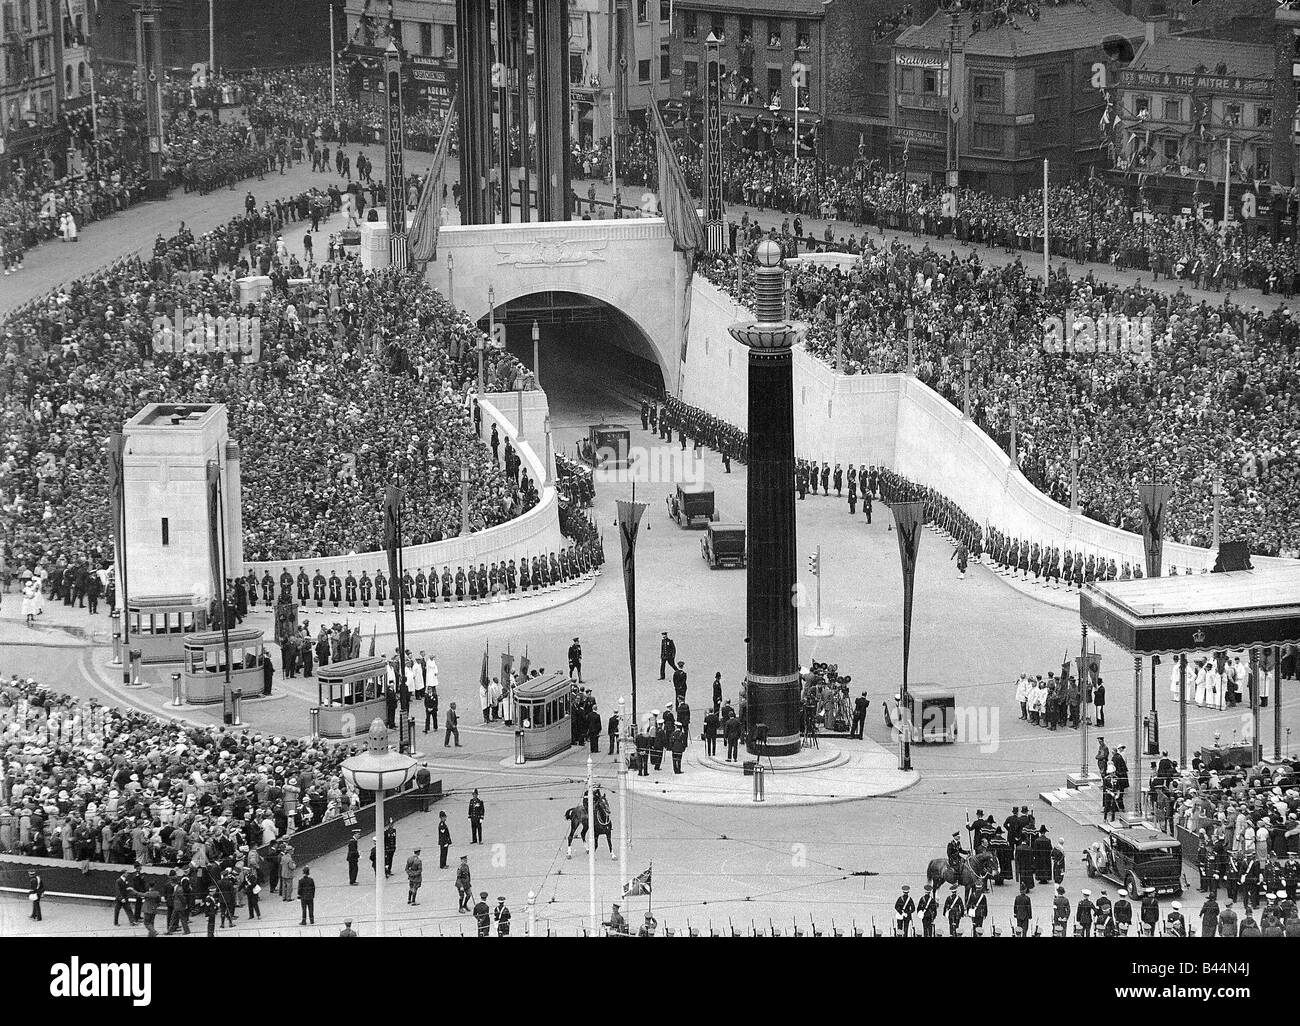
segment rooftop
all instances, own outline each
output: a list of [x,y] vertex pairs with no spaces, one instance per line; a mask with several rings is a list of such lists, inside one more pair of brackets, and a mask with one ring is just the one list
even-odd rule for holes
[[[675,11],[696,10],[743,15],[782,15],[787,17],[800,15],[812,18],[824,17],[826,7],[835,2],[850,2],[850,0],[778,0],[676,0]],[[708,34],[701,25],[700,41]]]
[[[1031,20],[1027,14],[1017,14],[1002,25],[991,27],[991,14],[985,12],[981,18],[981,29],[972,35],[973,12],[960,12],[958,20],[965,53],[971,56],[1018,57],[1095,48],[1098,39],[1111,35],[1132,39],[1143,38],[1145,30],[1141,21],[1121,12],[1105,0],[1081,0],[1081,2],[1041,7],[1038,20]],[[949,12],[939,10],[922,24],[905,29],[894,44],[900,48],[940,49],[950,38]]]
[[1165,71],[1180,74],[1210,74],[1235,77],[1263,79],[1273,77],[1273,48],[1269,45],[1187,36],[1165,36],[1141,47],[1130,66],[1130,70],[1147,71]]
[[130,426],[196,426],[204,421],[215,408],[215,404],[193,404],[181,405],[157,403],[148,405],[129,421]]

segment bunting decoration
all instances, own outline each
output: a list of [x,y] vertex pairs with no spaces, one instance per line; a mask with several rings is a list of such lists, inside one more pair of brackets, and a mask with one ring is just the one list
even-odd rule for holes
[[438,237],[441,226],[441,197],[445,181],[446,168],[457,117],[456,95],[453,91],[447,118],[444,122],[431,167],[424,180],[408,234],[412,261],[416,263],[422,274],[429,262],[436,260]]
[[[901,694],[906,702],[915,574],[922,528],[924,523],[924,504],[918,501],[896,503],[892,506],[899,548],[903,582],[903,657]],[[905,707],[900,706],[900,770],[910,770],[910,729],[903,725],[906,721],[907,712]]]

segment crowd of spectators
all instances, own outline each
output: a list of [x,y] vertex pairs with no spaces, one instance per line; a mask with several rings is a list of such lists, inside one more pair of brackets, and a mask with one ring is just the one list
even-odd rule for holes
[[[1216,481],[1222,489],[1221,536],[1247,540],[1256,553],[1295,555],[1300,548],[1300,517],[1291,498],[1300,479],[1299,328],[1289,310],[1226,300],[1219,304],[1193,301],[1185,292],[1103,282],[1091,274],[1071,276],[1064,265],[1053,271],[1048,288],[1018,260],[1004,267],[982,263],[977,252],[945,254],[867,238],[852,266],[798,264],[792,274],[792,310],[809,323],[806,350],[832,364],[839,352],[844,373],[887,373],[907,370],[910,348],[918,377],[961,409],[964,386],[963,356],[969,356],[972,418],[1003,445],[1008,439],[1015,404],[1018,463],[1031,481],[1060,501],[1069,502],[1071,447],[1079,446],[1079,499],[1087,516],[1127,529],[1141,529],[1135,482],[1154,474],[1176,485],[1168,521],[1172,538],[1203,546],[1211,542]],[[699,268],[714,283],[742,301],[752,303],[752,278],[727,254],[703,260]],[[1107,317],[1127,319],[1120,345],[1096,345],[1100,329],[1085,337],[1085,324],[1107,325]],[[835,323],[837,313],[843,317],[842,353]],[[1053,335],[1046,325],[1056,317],[1064,330]]]
[[[0,472],[8,564],[13,570],[81,564],[93,550],[110,552],[105,450],[107,437],[148,402],[223,402],[229,407],[231,436],[243,450],[243,517],[246,557],[255,560],[334,555],[380,548],[380,490],[396,478],[408,491],[408,542],[434,541],[460,533],[460,467],[470,470],[471,526],[480,530],[522,513],[527,499],[518,482],[509,482],[474,432],[465,396],[477,376],[478,330],[420,277],[364,270],[350,259],[316,263],[289,253],[279,232],[290,220],[321,216],[320,194],[266,202],[198,240],[184,227],[170,240],[159,239],[152,260],[128,259],[97,275],[75,281],[18,310],[4,324],[4,363],[0,371]],[[208,317],[250,317],[260,333],[260,355],[200,348],[218,333]],[[514,357],[489,346],[484,360],[489,391],[534,386]],[[238,306],[234,280],[254,268],[270,276],[274,285],[257,303]],[[169,321],[178,308],[206,319],[176,353]]]

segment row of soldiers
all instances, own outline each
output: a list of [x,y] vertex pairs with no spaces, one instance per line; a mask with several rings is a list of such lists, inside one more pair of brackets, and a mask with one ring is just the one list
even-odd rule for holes
[[688,405],[673,397],[667,397],[660,403],[647,399],[641,400],[640,413],[643,430],[655,432],[662,440],[672,443],[674,430],[678,431],[682,449],[686,450],[688,441],[693,440],[696,448],[704,445],[722,455],[725,469],[729,472],[731,460],[747,464],[749,455],[749,443],[747,433],[696,407]]
[[1285,859],[1274,856],[1262,859],[1254,852],[1233,852],[1224,836],[1213,843],[1203,843],[1198,846],[1196,858],[1200,890],[1217,899],[1220,886],[1224,888],[1230,900],[1242,900],[1249,905],[1258,905],[1262,896],[1266,899],[1279,893],[1292,900],[1300,898],[1300,854],[1292,853]]
[[[557,552],[514,560],[458,568],[454,576],[446,565],[442,572],[418,570],[413,576],[408,570],[402,580],[404,597],[408,602],[471,601],[563,584],[587,575],[603,563],[604,555],[599,538],[570,545]],[[276,581],[267,570],[259,581],[254,570],[235,581],[235,607],[240,616],[260,598],[267,605],[295,600],[304,605],[314,600],[317,607],[346,605],[368,607],[373,599],[380,607],[392,598],[389,578],[380,568],[372,578],[363,570],[358,580],[350,569],[343,579],[333,570],[328,579],[318,570],[310,579],[303,568],[295,578],[286,567],[279,576],[277,596]]]

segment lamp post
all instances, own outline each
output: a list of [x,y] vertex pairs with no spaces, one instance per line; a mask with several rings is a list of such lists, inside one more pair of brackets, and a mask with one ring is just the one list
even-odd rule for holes
[[375,796],[375,924],[376,936],[384,935],[383,896],[385,875],[383,868],[384,799],[386,790],[400,790],[412,779],[416,770],[416,761],[409,756],[392,751],[388,739],[388,732],[381,719],[375,719],[370,725],[367,741],[367,750],[344,761],[340,768],[346,778],[356,789],[373,792]]
[[448,302],[454,306],[454,255],[449,252],[447,256],[447,264],[448,286],[447,296]]
[[837,374],[843,374],[843,345],[844,341],[843,328],[843,314],[842,307],[837,306],[835,317],[836,343],[836,347],[835,370]]
[[907,373],[911,376],[915,376],[914,342],[914,318],[913,314],[909,313],[906,318],[907,340]]
[[968,347],[964,347],[962,360],[963,368],[963,379],[964,383],[963,392],[963,410],[965,419],[971,420],[970,403],[970,382],[971,360]]
[[540,338],[539,323],[534,319],[532,326],[532,330],[531,334],[533,346],[533,366],[534,380],[537,387],[540,388],[539,342]]
[[469,491],[470,473],[467,465],[462,465],[460,469],[461,499],[461,523],[460,536],[466,536],[470,533],[469,520],[469,505],[468,501]]
[[330,41],[330,75],[331,107],[337,106],[336,83],[336,58],[335,35],[335,6],[333,0],[329,3]]
[[[489,340],[480,340],[478,348],[478,395],[482,395],[485,389],[485,350]],[[495,343],[495,300],[494,287],[489,285],[488,291],[489,311],[489,328],[488,339]]]
[[1079,447],[1077,437],[1072,440],[1070,451],[1071,468],[1070,491],[1070,508],[1072,514],[1077,514],[1079,510],[1078,489],[1078,477]]

